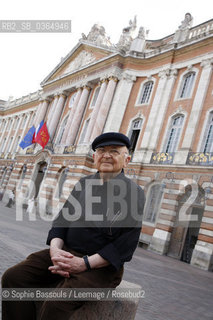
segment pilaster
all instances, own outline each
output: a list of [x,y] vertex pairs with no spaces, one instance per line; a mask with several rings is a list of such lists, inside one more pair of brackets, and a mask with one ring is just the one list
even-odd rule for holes
[[119,132],[120,128],[130,95],[133,85],[136,80],[136,76],[133,76],[125,72],[122,77],[117,86],[116,89],[112,105],[109,111],[109,112],[104,129],[105,133],[106,132],[112,131]]
[[109,76],[109,81],[107,87],[98,113],[97,116],[96,124],[93,129],[91,136],[91,141],[97,136],[102,133],[109,110],[113,97],[118,80],[118,78],[111,76],[110,78]]

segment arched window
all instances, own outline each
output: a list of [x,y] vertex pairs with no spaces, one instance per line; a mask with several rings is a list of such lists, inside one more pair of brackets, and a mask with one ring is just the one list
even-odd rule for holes
[[76,97],[76,91],[71,97],[69,103],[69,108],[72,108]]
[[94,93],[93,96],[90,106],[92,109],[95,105],[98,97],[98,95],[100,91],[100,86],[96,88]]
[[91,119],[87,119],[84,124],[81,135],[79,142],[79,143],[83,143],[85,138],[88,127],[90,120]]
[[190,72],[186,74],[183,78],[181,86],[180,91],[179,97],[182,98],[189,98],[191,95],[193,85],[195,76],[195,72]]
[[151,185],[149,189],[147,194],[147,198],[145,208],[144,217],[144,221],[150,222],[151,223],[155,223],[161,204],[163,193],[163,189],[161,184],[153,184],[155,185]]
[[167,139],[164,152],[165,150],[166,154],[168,152],[174,152],[177,150],[178,144],[180,137],[181,132],[184,118],[184,116],[180,115],[173,119],[167,135]]
[[140,118],[138,118],[134,120],[133,119],[132,123],[129,136],[130,138],[130,152],[133,153],[136,147],[138,139],[142,126],[142,119]]
[[204,139],[204,143],[203,152],[205,153],[209,152],[213,152],[213,112],[211,112],[210,115]]
[[60,144],[65,130],[68,118],[68,116],[66,116],[61,125],[59,131],[56,142],[58,144]]
[[138,104],[147,104],[149,102],[153,86],[153,81],[149,81],[145,83],[142,88],[139,98]]

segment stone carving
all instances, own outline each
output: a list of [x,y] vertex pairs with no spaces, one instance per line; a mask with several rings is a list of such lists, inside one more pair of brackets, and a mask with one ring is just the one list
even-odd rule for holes
[[129,50],[132,42],[133,40],[133,35],[135,30],[137,26],[137,22],[136,17],[135,15],[134,19],[129,21],[129,25],[127,27],[123,28],[122,35],[120,37],[119,41],[117,45],[117,47],[120,51],[124,51],[125,52]]
[[182,21],[180,27],[179,25],[179,29],[184,30],[187,28],[190,28],[192,26],[193,18],[191,14],[190,13],[186,13],[185,16],[184,20]]
[[82,40],[94,43],[95,44],[98,46],[108,47],[112,47],[112,43],[110,41],[110,37],[107,36],[104,27],[99,25],[100,24],[94,24],[91,30],[87,36],[83,33],[82,34]]
[[79,68],[89,64],[95,60],[96,59],[94,55],[92,53],[85,50],[83,50],[68,66],[64,71],[63,74],[65,74],[73,71]]
[[140,53],[144,52],[145,46],[146,45],[145,38],[145,31],[144,27],[140,27],[138,34],[138,35],[132,42],[130,48],[130,52],[135,52]]
[[193,22],[193,18],[191,14],[186,12],[184,20],[182,21],[180,26],[179,26],[177,31],[175,33],[173,42],[177,43],[178,42],[182,42],[186,40],[188,36],[190,27],[191,27]]

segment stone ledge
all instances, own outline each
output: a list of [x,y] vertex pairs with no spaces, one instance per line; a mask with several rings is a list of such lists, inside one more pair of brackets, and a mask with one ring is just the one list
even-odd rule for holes
[[[93,301],[89,301],[84,304],[75,314],[71,316],[70,320],[81,320],[79,319],[89,320],[134,320],[139,302],[139,298],[127,298],[125,299],[120,299],[112,301],[98,301],[100,302]],[[142,288],[138,285],[122,280],[121,284],[115,289],[136,289],[140,290]]]
[[[83,306],[72,315],[71,314],[70,320],[100,320],[134,320],[136,314],[139,301],[139,298],[124,298],[120,299],[118,298],[117,300],[109,301],[108,300],[104,301],[86,301]],[[123,290],[128,290],[135,289],[140,291],[142,286],[122,280],[120,284],[115,290],[119,289],[120,290],[125,289]],[[38,301],[36,302],[37,316],[42,302]]]

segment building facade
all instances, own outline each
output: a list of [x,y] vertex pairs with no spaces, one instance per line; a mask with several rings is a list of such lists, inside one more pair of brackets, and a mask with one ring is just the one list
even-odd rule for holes
[[[2,201],[6,202],[11,191],[15,190],[17,207],[23,208],[33,202],[45,217],[57,212],[80,177],[94,172],[91,147],[92,140],[103,132],[117,131],[128,135],[131,141],[131,161],[125,173],[137,182],[146,191],[146,201],[140,243],[144,248],[179,259],[206,270],[213,270],[213,85],[212,65],[213,61],[213,19],[193,27],[191,14],[187,13],[175,33],[158,40],[147,40],[143,26],[137,30],[137,23],[135,18],[124,28],[117,44],[112,44],[103,27],[95,24],[88,35],[83,34],[78,43],[42,82],[40,90],[16,100],[0,101],[0,184]],[[43,150],[39,144],[34,144],[24,150],[18,145],[32,125],[37,126],[42,120],[46,121],[50,140]]]

